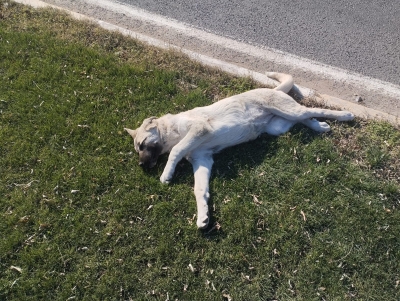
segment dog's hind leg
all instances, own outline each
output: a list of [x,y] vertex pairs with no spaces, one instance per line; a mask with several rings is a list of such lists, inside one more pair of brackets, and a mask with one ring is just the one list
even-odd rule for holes
[[283,134],[290,130],[290,129],[296,122],[294,121],[285,119],[279,116],[274,116],[268,123],[265,129],[265,132],[271,135],[278,136]]
[[330,126],[325,122],[320,122],[317,120],[313,118],[311,119],[307,119],[300,122],[309,127],[315,131],[320,132],[326,132],[330,131]]
[[335,119],[339,121],[349,121],[354,119],[354,115],[350,112],[346,111],[340,111],[327,109],[317,108],[311,108],[301,105],[295,101],[288,95],[284,94],[280,92],[276,92],[278,93],[270,100],[266,104],[266,110],[276,115],[288,120],[293,120],[299,122],[312,118],[326,118]]
[[350,112],[346,111],[339,111],[327,109],[315,108],[309,108],[292,102],[290,107],[288,106],[281,106],[274,108],[270,108],[270,111],[276,115],[280,116],[288,120],[293,120],[299,122],[312,118],[326,118],[335,119],[339,121],[349,121],[354,119],[354,115]]
[[193,167],[195,184],[194,185],[194,192],[196,200],[197,206],[197,226],[199,229],[203,229],[207,227],[209,222],[209,218],[208,201],[210,196],[209,191],[209,182],[213,161],[212,154],[207,152],[200,152],[192,153],[188,159],[191,163]]

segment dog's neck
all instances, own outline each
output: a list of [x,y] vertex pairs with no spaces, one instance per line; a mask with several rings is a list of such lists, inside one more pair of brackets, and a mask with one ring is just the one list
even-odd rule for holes
[[[182,119],[176,117],[177,115],[168,114],[157,119],[158,125],[159,135],[163,145],[162,153],[169,152],[182,138],[182,131],[186,131],[186,125],[182,123]],[[164,120],[168,120],[168,122],[164,122]]]

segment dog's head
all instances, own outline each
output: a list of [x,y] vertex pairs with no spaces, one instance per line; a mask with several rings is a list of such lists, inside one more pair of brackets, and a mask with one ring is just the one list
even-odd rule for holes
[[156,164],[157,160],[163,149],[159,133],[157,126],[157,121],[156,117],[151,117],[144,120],[141,126],[135,130],[133,130],[126,128],[125,129],[132,137],[134,140],[134,147],[136,151],[139,155],[139,165],[143,167],[147,167],[151,168]]

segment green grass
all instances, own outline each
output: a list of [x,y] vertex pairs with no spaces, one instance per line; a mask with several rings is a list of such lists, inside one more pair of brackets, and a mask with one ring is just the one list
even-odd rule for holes
[[181,54],[145,46],[137,41],[98,28],[92,24],[73,21],[68,16],[49,10],[35,10],[0,0],[0,300],[358,300],[400,300],[400,272],[400,189],[400,133],[388,123],[358,120],[348,123],[330,122],[333,132],[319,135],[300,125],[281,137],[264,136],[255,141],[226,150],[216,156],[210,186],[213,229],[197,231],[194,216],[196,208],[192,192],[193,180],[190,163],[182,162],[178,167],[173,183],[168,186],[160,184],[158,179],[166,162],[165,155],[153,171],[145,172],[139,168],[131,139],[122,127],[137,127],[145,117],[190,109],[257,86],[252,80],[234,77],[190,61]]

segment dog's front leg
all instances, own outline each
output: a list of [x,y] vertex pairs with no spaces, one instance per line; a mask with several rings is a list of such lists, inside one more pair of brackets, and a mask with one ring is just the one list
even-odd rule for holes
[[163,183],[169,183],[173,176],[176,166],[182,158],[188,155],[191,151],[195,149],[200,145],[201,145],[204,140],[206,135],[205,136],[206,131],[204,126],[199,126],[199,125],[192,128],[180,142],[174,146],[170,152],[167,163],[161,176],[159,180]]
[[207,227],[209,222],[209,216],[208,201],[210,196],[209,191],[209,182],[213,160],[211,153],[202,153],[200,154],[193,154],[189,160],[193,166],[195,184],[194,185],[194,192],[196,200],[197,206],[197,226],[199,229],[203,229]]
[[172,149],[169,155],[167,163],[161,176],[160,177],[160,181],[165,184],[168,184],[171,180],[173,176],[176,166],[183,157],[187,154],[187,150],[191,148],[190,147],[189,143],[188,145],[181,144],[182,141],[179,143],[174,147]]

